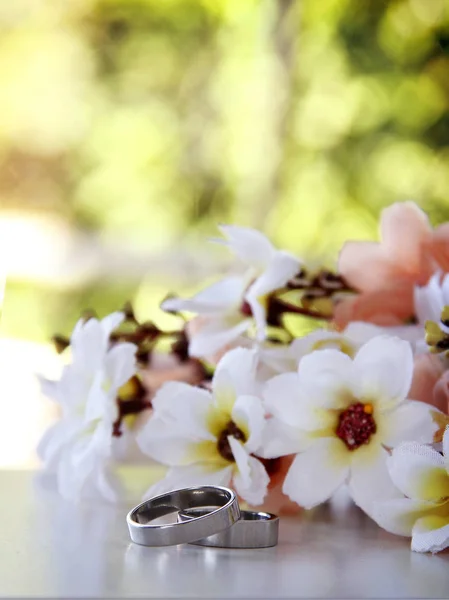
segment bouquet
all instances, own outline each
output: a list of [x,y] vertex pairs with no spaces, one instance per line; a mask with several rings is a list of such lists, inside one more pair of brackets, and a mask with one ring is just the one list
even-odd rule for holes
[[[40,380],[45,394],[60,405],[60,418],[45,434],[37,450],[47,470],[53,473],[59,493],[73,501],[96,496],[114,502],[123,494],[118,473],[122,464],[139,463],[153,478],[146,496],[193,485],[211,484],[232,486],[244,503],[284,514],[293,513],[325,503],[341,485],[346,485],[354,502],[378,524],[392,533],[412,537],[412,550],[437,552],[449,546],[449,250],[449,222],[432,230],[426,215],[412,201],[389,206],[381,215],[381,242],[346,242],[339,255],[337,272],[311,269],[291,253],[276,249],[261,232],[237,226],[221,226],[220,242],[236,257],[236,271],[187,299],[168,295],[160,306],[173,317],[173,328],[165,331],[155,322],[139,322],[130,304],[101,320],[93,313],[87,313],[78,321],[70,338],[55,336],[56,349],[69,356],[59,381]],[[154,464],[162,464],[161,477],[155,482]]]

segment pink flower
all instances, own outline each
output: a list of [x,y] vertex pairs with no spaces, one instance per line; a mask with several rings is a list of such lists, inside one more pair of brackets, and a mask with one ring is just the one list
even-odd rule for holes
[[347,242],[342,249],[339,260],[339,268],[341,273],[352,286],[364,292],[376,291],[388,284],[407,282],[412,285],[425,283],[436,269],[437,265],[431,250],[434,235],[424,212],[413,202],[395,203],[382,211],[380,224],[381,236],[381,242]]
[[183,363],[175,355],[167,354],[154,353],[148,366],[141,370],[143,384],[148,391],[150,399],[163,384],[169,381],[179,381],[195,385],[199,385],[204,379],[205,374],[201,363],[196,359],[189,359]]
[[449,412],[449,371],[445,371],[443,364],[439,356],[428,354],[421,354],[416,357],[414,363],[414,371],[412,385],[409,396],[413,399],[421,401],[429,404],[444,412]]
[[[283,484],[288,471],[296,455],[288,455],[276,459],[264,460],[264,464],[270,477],[270,482],[268,486],[268,491],[263,503],[263,510],[279,515],[286,516],[299,514],[303,509],[282,492]],[[260,506],[256,508],[260,511]]]
[[445,223],[436,228],[433,233],[432,246],[432,252],[439,266],[444,273],[449,273],[449,223]]
[[413,290],[415,285],[424,285],[433,273],[439,269],[449,272],[449,223],[432,230],[427,217],[423,211],[413,202],[395,203],[382,211],[380,223],[381,242],[347,242],[342,248],[339,259],[339,270],[350,285],[360,292],[359,296],[342,300],[336,308],[338,327],[344,327],[348,322],[356,320],[365,320],[381,325],[395,325],[403,322],[414,314]]
[[403,325],[413,314],[413,287],[403,283],[398,283],[389,287],[385,285],[376,290],[364,292],[354,296],[343,299],[335,306],[334,319],[335,324],[338,330],[342,331],[352,322],[368,322],[383,327],[390,327]]
[[433,395],[433,402],[436,407],[441,409],[444,412],[449,414],[449,371],[445,371],[436,384],[434,388]]

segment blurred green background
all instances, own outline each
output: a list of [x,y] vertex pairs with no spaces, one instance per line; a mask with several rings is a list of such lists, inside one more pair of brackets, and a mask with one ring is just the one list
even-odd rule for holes
[[215,235],[217,221],[262,228],[275,242],[316,264],[334,266],[339,247],[347,238],[375,238],[380,209],[397,200],[414,199],[429,212],[433,224],[449,219],[449,0],[4,0],[0,7],[0,257],[9,272],[2,322],[3,335],[44,341],[55,331],[69,333],[82,308],[94,307],[101,314],[117,309],[129,298],[134,299],[139,315],[158,319],[157,305],[168,290],[192,291],[224,269],[229,260],[222,248],[207,244],[206,238]]

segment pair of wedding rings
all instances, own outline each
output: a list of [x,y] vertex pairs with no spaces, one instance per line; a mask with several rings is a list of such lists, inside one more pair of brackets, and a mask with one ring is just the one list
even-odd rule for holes
[[[197,545],[227,548],[265,548],[277,545],[279,518],[275,515],[265,512],[245,511],[240,509],[235,493],[228,488],[216,486],[200,486],[177,490],[146,500],[128,513],[127,522],[131,539],[135,543],[146,546],[165,546],[189,543]],[[154,520],[174,512],[178,513],[177,522],[163,525],[151,524]]]

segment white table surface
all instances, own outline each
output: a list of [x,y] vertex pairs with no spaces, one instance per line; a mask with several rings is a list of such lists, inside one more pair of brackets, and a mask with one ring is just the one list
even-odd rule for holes
[[187,546],[148,548],[131,544],[124,518],[129,506],[116,507],[93,505],[77,506],[62,500],[55,492],[41,487],[32,471],[0,471],[0,595],[8,597],[21,596],[60,597],[168,597],[221,598],[233,597],[272,598],[449,598],[449,552],[434,556],[412,553],[409,548],[410,540],[385,533],[358,510],[341,499],[299,517],[281,518],[279,546],[273,548],[256,550],[231,550]]

